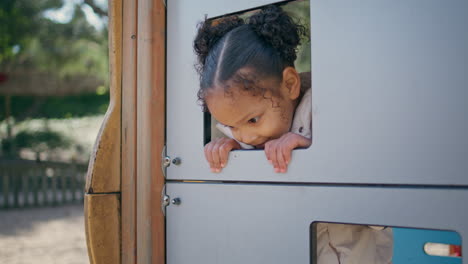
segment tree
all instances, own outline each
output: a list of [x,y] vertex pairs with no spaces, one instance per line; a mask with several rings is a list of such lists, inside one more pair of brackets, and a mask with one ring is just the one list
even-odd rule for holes
[[[83,113],[91,114],[93,109],[95,114],[102,113],[102,104],[108,83],[108,66],[107,29],[99,30],[89,24],[83,11],[84,6],[90,6],[101,18],[106,16],[106,10],[100,7],[92,0],[86,0],[75,5],[71,20],[66,23],[60,23],[47,18],[44,14],[48,11],[60,8],[64,5],[65,0],[1,0],[0,5],[0,74],[4,81],[0,85],[0,95],[11,96],[4,99],[0,98],[0,105],[12,105],[14,109],[9,111],[13,117],[24,119],[24,113],[33,113],[40,117],[68,117],[77,115],[82,117]],[[52,103],[57,108],[53,111],[47,110],[51,108],[43,105]],[[84,98],[91,101],[90,108],[81,102]],[[56,101],[57,96],[65,99],[62,105]],[[77,96],[75,104],[69,95]],[[0,113],[0,120],[5,119],[5,113]],[[98,103],[94,108],[93,102]],[[6,99],[11,101],[5,104]],[[12,96],[22,96],[10,98]],[[74,111],[73,106],[77,107]]]
[[[19,155],[16,150],[23,149],[30,149],[36,153],[36,160],[40,160],[40,152],[48,152],[56,149],[63,148],[69,148],[72,144],[71,140],[62,134],[58,132],[48,130],[34,131],[23,130],[18,132],[13,139],[3,140],[1,145],[2,147],[2,151],[11,157],[15,157]],[[13,144],[16,147],[13,153],[10,149]]]
[[89,24],[82,9],[76,6],[70,22],[62,24],[44,17],[45,11],[61,7],[63,1],[57,0],[3,0],[0,4],[0,72],[7,73],[20,71],[25,72],[38,72],[55,73],[57,77],[64,78],[71,75],[82,74],[96,77],[106,84],[107,78],[107,30],[99,31]]
[[[85,7],[89,7],[101,17],[105,18],[107,14],[105,9],[96,4],[94,0],[74,1],[73,13],[69,22],[61,23],[50,19],[45,15],[47,11],[58,9],[71,1],[68,0],[0,0],[0,80],[0,120],[7,120],[7,140],[2,140],[8,145],[7,141],[12,142],[13,136],[11,128],[14,120],[19,121],[29,118],[66,118],[80,116],[100,114],[104,112],[108,103],[108,66],[107,29],[99,30],[89,24],[83,11]],[[29,136],[38,142],[46,138],[39,135],[35,136],[23,134],[16,135]],[[37,146],[45,146],[38,143]]]
[[28,1],[6,0],[2,0],[0,3],[0,64],[4,64],[5,61],[12,60],[20,51],[21,47],[25,47],[29,44],[30,38],[39,28],[43,19],[41,16],[41,11],[43,10],[60,7],[63,1],[59,0],[44,0]]

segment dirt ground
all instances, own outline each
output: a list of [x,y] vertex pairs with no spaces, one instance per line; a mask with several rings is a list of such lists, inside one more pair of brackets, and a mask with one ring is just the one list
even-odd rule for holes
[[67,205],[58,207],[46,208],[8,210],[0,210],[0,263],[5,264],[89,264],[85,240],[84,226],[83,205]]

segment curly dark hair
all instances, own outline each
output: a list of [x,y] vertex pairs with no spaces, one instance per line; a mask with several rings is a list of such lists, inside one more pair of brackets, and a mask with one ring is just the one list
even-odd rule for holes
[[[194,49],[198,59],[196,68],[200,78],[200,87],[198,93],[198,98],[203,107],[204,112],[208,110],[205,101],[206,92],[216,86],[222,86],[227,93],[231,87],[226,82],[230,80],[242,84],[243,89],[251,92],[256,95],[263,94],[268,89],[273,95],[277,95],[279,91],[273,87],[263,88],[256,83],[263,77],[273,77],[280,81],[282,80],[282,72],[288,66],[294,67],[294,62],[296,58],[297,47],[303,39],[308,37],[306,27],[293,21],[291,17],[279,7],[275,5],[269,5],[252,15],[247,22],[237,16],[230,16],[215,20],[206,20],[198,25],[198,32],[194,42]],[[254,71],[249,74],[240,74],[239,70],[246,67]]]

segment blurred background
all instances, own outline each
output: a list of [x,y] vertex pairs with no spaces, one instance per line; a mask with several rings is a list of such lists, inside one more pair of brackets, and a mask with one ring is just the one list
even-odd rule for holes
[[83,207],[83,189],[89,156],[109,102],[108,61],[107,0],[0,0],[0,263],[88,263],[84,232]]

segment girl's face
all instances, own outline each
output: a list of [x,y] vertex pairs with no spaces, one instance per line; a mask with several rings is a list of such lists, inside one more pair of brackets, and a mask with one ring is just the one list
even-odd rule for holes
[[[283,79],[280,83],[273,79],[268,79],[260,81],[258,85],[267,88],[279,85],[279,96],[273,96],[268,92],[264,95],[254,95],[250,92],[243,90],[239,84],[236,85],[231,83],[229,94],[225,92],[223,87],[214,87],[208,94],[205,99],[207,105],[210,112],[218,122],[230,127],[234,136],[238,141],[261,148],[263,148],[265,143],[270,140],[279,138],[290,130],[300,90],[300,81],[297,73],[294,68],[288,67],[293,70],[293,79],[283,73]],[[295,85],[299,87],[291,87]]]

